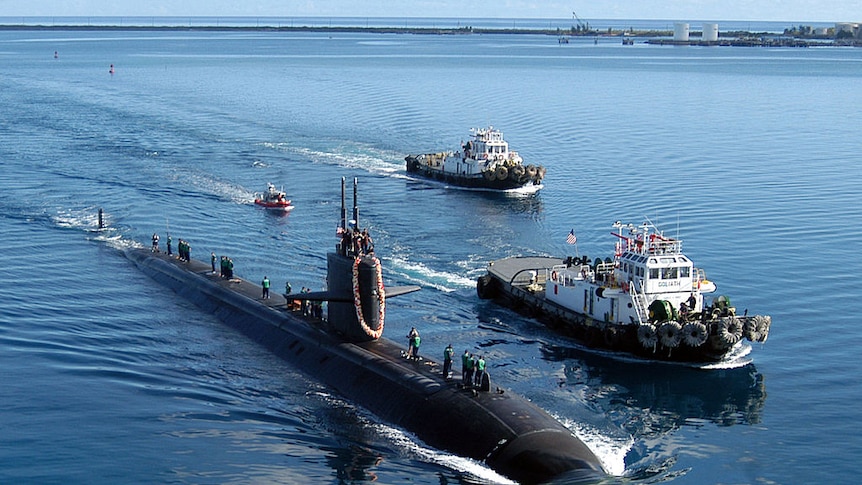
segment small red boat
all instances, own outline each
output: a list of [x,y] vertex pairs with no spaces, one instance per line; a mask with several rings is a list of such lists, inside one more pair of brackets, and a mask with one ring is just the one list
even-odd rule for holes
[[285,192],[277,189],[272,183],[268,183],[267,191],[263,193],[256,193],[254,203],[257,205],[270,209],[288,211],[292,210],[294,206],[292,204],[290,200],[286,198]]

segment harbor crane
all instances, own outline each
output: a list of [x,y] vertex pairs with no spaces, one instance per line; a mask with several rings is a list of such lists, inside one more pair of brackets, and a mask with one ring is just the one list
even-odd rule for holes
[[590,31],[589,23],[581,20],[577,15],[575,11],[572,11],[573,19],[576,20],[576,27],[573,29],[578,32],[586,33]]

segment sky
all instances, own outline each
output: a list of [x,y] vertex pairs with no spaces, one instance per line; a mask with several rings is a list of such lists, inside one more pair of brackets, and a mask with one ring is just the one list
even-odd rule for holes
[[104,16],[119,17],[163,16],[268,17],[390,17],[398,18],[419,17],[456,18],[546,18],[561,19],[572,18],[573,11],[582,19],[629,19],[696,20],[751,20],[808,22],[862,22],[862,1],[858,0],[593,0],[579,4],[575,2],[530,0],[0,0],[0,17]]

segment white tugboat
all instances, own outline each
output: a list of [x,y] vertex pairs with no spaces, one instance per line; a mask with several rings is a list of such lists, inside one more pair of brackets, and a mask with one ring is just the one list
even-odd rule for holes
[[682,251],[682,240],[665,236],[649,223],[638,226],[616,222],[612,233],[617,239],[613,258],[590,260],[587,256],[574,258],[523,257],[507,258],[491,262],[487,274],[478,278],[477,289],[480,298],[491,299],[540,319],[556,330],[577,340],[589,347],[624,352],[653,359],[689,362],[718,362],[725,358],[744,338],[754,342],[766,342],[771,323],[771,316],[738,315],[726,295],[713,298],[709,304],[704,295],[715,292],[716,288]]
[[516,151],[511,151],[501,132],[492,127],[471,130],[471,139],[462,145],[461,150],[405,156],[407,172],[441,182],[464,187],[497,190],[510,190],[525,187],[540,188],[546,171],[543,166],[524,165],[521,157]]
[[282,190],[277,189],[272,183],[268,183],[266,192],[255,194],[254,204],[273,210],[289,211],[294,208],[290,200],[286,198],[286,193]]

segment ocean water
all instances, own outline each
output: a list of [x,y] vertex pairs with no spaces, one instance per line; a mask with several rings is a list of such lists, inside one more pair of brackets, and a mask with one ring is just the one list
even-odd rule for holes
[[[256,282],[267,274],[276,286],[322,288],[326,252],[335,246],[341,177],[359,179],[360,222],[372,230],[387,284],[420,284],[422,291],[389,301],[386,336],[399,341],[414,324],[423,334],[423,353],[436,358],[448,344],[485,353],[494,382],[526,396],[571,427],[601,458],[616,483],[846,483],[858,481],[860,385],[859,262],[853,245],[862,238],[860,122],[862,50],[846,48],[774,49],[626,46],[605,38],[558,45],[554,37],[518,35],[437,36],[242,32],[0,31],[0,233],[5,273],[0,289],[0,483],[507,483],[483,464],[430,448],[404,430],[392,427],[138,272],[122,255],[123,248],[147,243],[153,232],[189,240],[193,257],[205,260],[211,251],[233,257],[238,275]],[[769,342],[748,346],[737,360],[709,369],[628,360],[588,352],[525,318],[476,298],[474,282],[491,259],[528,254],[605,256],[611,251],[613,221],[640,223],[647,218],[683,239],[686,252],[738,309],[773,316]],[[495,125],[524,159],[548,167],[544,189],[534,194],[493,194],[452,189],[406,177],[405,154],[454,148],[476,127]],[[251,199],[269,182],[284,186],[297,208],[285,216],[257,209]],[[95,231],[97,209],[103,208],[108,229]],[[578,236],[577,248],[564,243],[572,228]]]

